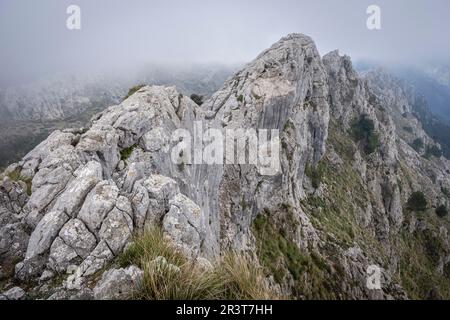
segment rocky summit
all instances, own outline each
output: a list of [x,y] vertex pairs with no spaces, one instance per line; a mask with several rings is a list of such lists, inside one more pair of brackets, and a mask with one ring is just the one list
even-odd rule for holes
[[[141,266],[121,267],[118,262],[134,243],[136,235],[148,228],[160,228],[166,240],[188,260],[207,268],[219,257],[230,251],[250,255],[264,271],[265,281],[279,296],[294,299],[409,299],[450,298],[450,260],[448,207],[450,199],[450,162],[439,153],[440,145],[427,135],[415,113],[415,96],[392,77],[380,70],[359,74],[353,69],[351,59],[334,51],[321,58],[312,39],[300,34],[292,34],[283,38],[234,75],[209,99],[200,106],[173,87],[145,86],[118,105],[112,106],[92,118],[88,128],[55,131],[20,161],[9,166],[2,175],[0,196],[0,299],[125,299],[140,283],[148,270]],[[258,165],[241,163],[174,163],[172,152],[181,142],[173,136],[178,129],[195,135],[196,122],[225,135],[228,129],[279,130],[279,169],[275,174],[263,175]],[[178,267],[159,257],[156,262],[176,271]]]

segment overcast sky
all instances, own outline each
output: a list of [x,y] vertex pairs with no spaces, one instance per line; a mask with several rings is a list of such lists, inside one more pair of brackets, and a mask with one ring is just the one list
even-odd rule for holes
[[[233,0],[129,0],[125,1],[117,0],[0,0],[0,86],[4,86],[31,81],[39,77],[61,72],[83,71],[104,68],[113,70],[147,62],[184,63],[246,63],[285,34],[299,32],[312,36],[321,54],[337,49],[355,59],[379,60],[399,63],[450,60],[450,1],[446,0]],[[381,7],[382,31],[369,31],[366,26],[366,8],[373,3]],[[81,30],[70,31],[66,27],[66,9],[71,3],[81,7]]]

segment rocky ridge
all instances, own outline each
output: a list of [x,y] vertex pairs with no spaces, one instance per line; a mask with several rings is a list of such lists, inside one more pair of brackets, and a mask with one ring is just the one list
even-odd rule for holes
[[[437,219],[431,209],[424,215],[406,210],[406,203],[412,191],[423,190],[432,206],[449,203],[450,162],[443,158],[425,158],[410,146],[412,138],[421,137],[428,143],[433,143],[412,114],[406,93],[394,85],[385,87],[377,74],[360,76],[353,69],[349,57],[342,57],[335,51],[321,58],[312,39],[301,34],[292,34],[280,40],[228,80],[220,90],[200,107],[173,87],[146,86],[118,105],[110,107],[93,117],[88,128],[81,130],[68,129],[57,131],[18,162],[6,168],[1,186],[0,225],[0,261],[5,271],[27,286],[30,298],[38,293],[48,298],[118,298],[108,293],[110,286],[125,286],[139,278],[140,271],[132,268],[106,271],[100,281],[95,277],[112,263],[132,239],[133,233],[148,226],[159,225],[168,239],[191,260],[211,259],[228,250],[253,252],[271,276],[271,282],[287,295],[297,298],[403,299],[408,297],[449,296],[448,275],[450,256],[448,237],[448,219]],[[202,121],[203,127],[221,130],[226,135],[226,129],[278,129],[280,133],[280,171],[274,175],[263,175],[259,166],[244,164],[231,165],[177,164],[171,160],[171,151],[181,141],[173,138],[173,131],[182,128],[194,134],[195,121]],[[364,141],[355,140],[351,133],[356,120],[370,119],[377,134],[376,149],[368,153]],[[382,287],[376,291],[367,287],[367,268],[373,264],[382,269]],[[427,276],[428,284],[417,278],[418,271]],[[59,275],[64,275],[58,286],[50,285]],[[405,122],[414,129],[413,133],[404,131]]]

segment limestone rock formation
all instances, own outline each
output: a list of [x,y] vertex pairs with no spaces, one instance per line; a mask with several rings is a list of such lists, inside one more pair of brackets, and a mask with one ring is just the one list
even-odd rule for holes
[[113,269],[108,271],[103,274],[102,278],[93,290],[94,298],[100,300],[114,300],[131,298],[134,290],[139,287],[142,276],[142,271],[135,267],[136,266],[132,266],[126,269]]
[[[432,291],[447,297],[450,257],[448,234],[449,218],[439,219],[430,208],[425,215],[407,209],[408,198],[415,191],[423,191],[431,206],[448,205],[450,185],[450,162],[442,157],[426,157],[409,145],[420,136],[427,145],[434,145],[411,112],[412,108],[407,93],[394,83],[387,85],[379,73],[360,76],[352,67],[350,57],[342,57],[335,51],[321,58],[312,39],[300,34],[291,34],[283,38],[234,75],[209,99],[200,106],[172,87],[146,86],[118,105],[112,106],[93,117],[88,129],[56,131],[21,160],[6,169],[0,188],[0,263],[19,281],[38,281],[47,283],[58,274],[65,274],[62,285],[50,292],[52,300],[92,296],[97,299],[125,298],[143,272],[131,268],[105,271],[100,281],[94,276],[109,267],[131,241],[134,233],[154,225],[161,227],[167,239],[190,259],[207,262],[229,250],[252,252],[283,293],[294,298],[383,299],[425,298]],[[279,162],[273,164],[228,162],[224,164],[192,163],[186,153],[178,154],[180,162],[174,162],[172,153],[184,138],[173,134],[181,128],[195,138],[200,122],[203,132],[213,128],[227,138],[232,130],[278,130],[280,143],[270,146],[262,144],[261,150],[274,153],[279,150]],[[380,269],[380,288],[371,288],[367,283],[371,266]],[[427,286],[421,286],[421,275],[429,280]],[[236,156],[228,151],[222,157]]]

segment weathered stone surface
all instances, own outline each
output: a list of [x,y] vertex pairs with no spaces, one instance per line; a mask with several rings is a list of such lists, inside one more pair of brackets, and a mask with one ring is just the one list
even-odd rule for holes
[[131,238],[133,230],[133,223],[130,217],[126,214],[117,209],[113,209],[104,220],[99,233],[99,238],[105,241],[114,254],[116,255],[120,253],[125,245]]
[[84,134],[82,136],[76,148],[80,157],[85,161],[89,161],[93,160],[96,164],[101,164],[105,178],[109,178],[119,162],[119,146],[118,148],[119,134],[108,124],[98,123],[94,123],[92,127]]
[[48,270],[45,270],[42,274],[40,278],[39,279],[39,283],[42,283],[47,281],[53,278],[55,275],[52,271]]
[[199,254],[201,244],[205,237],[205,231],[203,214],[199,206],[195,204],[192,200],[181,194],[177,194],[169,203],[170,209],[163,219],[163,229],[168,238],[188,256],[195,257]]
[[114,255],[104,240],[101,240],[93,251],[83,262],[76,271],[74,279],[78,279],[84,276],[84,277],[89,276],[100,270],[110,261],[114,258]]
[[146,217],[145,222],[151,225],[160,222],[165,213],[169,210],[169,200],[176,196],[180,192],[177,183],[173,179],[159,175],[153,175],[143,181],[143,185],[148,192],[149,200],[149,209]]
[[113,182],[107,181],[100,181],[94,188],[87,196],[85,201],[78,215],[78,219],[82,220],[91,231],[97,233],[103,221],[107,215],[113,208],[117,199],[119,191],[117,187]]
[[45,253],[50,247],[52,243],[65,223],[69,220],[69,216],[65,212],[61,211],[52,211],[47,214],[44,217],[39,223],[36,228],[31,235],[28,246],[25,258],[29,259],[34,257]]
[[49,262],[49,267],[57,272],[65,272],[70,265],[77,262],[80,259],[75,250],[64,242],[59,236],[53,243],[50,249]]
[[1,293],[0,296],[2,296],[6,298],[6,300],[22,300],[26,294],[24,290],[19,287],[14,287],[5,292]]
[[102,167],[98,162],[92,161],[81,168],[74,172],[75,179],[70,182],[62,194],[58,198],[53,207],[53,210],[64,211],[69,217],[75,217],[82,205],[87,195],[98,182],[102,180]]
[[7,224],[0,228],[0,257],[6,257],[13,258],[11,257],[20,258],[24,258],[29,239],[29,235],[27,233],[23,224],[19,222],[16,222],[11,224]]
[[32,280],[41,275],[42,271],[45,267],[45,264],[47,260],[44,256],[36,256],[31,258],[23,260],[23,261],[16,264],[15,269],[15,278],[21,281],[28,281]]
[[131,298],[133,294],[140,284],[143,274],[143,273],[139,268],[132,266],[125,269],[113,269],[108,271],[103,274],[102,278],[94,289],[93,291],[95,299],[102,300],[108,300],[127,299]]
[[96,246],[96,239],[93,234],[89,232],[89,231],[81,220],[77,219],[72,219],[64,225],[59,234],[64,243],[74,249],[78,256],[82,258],[86,258]]
[[131,204],[133,209],[134,215],[134,225],[138,228],[143,228],[146,220],[149,209],[151,210],[150,201],[149,197],[148,192],[144,186],[143,187],[142,181],[139,181],[134,184],[133,190],[133,194],[131,200]]

